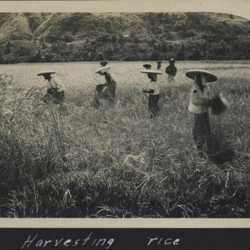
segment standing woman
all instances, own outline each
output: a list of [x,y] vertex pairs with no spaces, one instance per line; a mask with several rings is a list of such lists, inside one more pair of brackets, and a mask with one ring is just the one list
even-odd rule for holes
[[96,71],[96,73],[102,76],[104,76],[105,82],[104,84],[98,85],[96,87],[96,94],[98,101],[99,103],[101,98],[102,99],[107,100],[110,104],[114,104],[115,103],[116,93],[116,82],[111,75],[110,70],[111,69],[110,65],[105,64],[105,66],[104,63],[100,65],[104,65]]
[[143,90],[144,93],[148,94],[148,109],[150,114],[150,118],[154,118],[158,116],[159,114],[160,109],[159,104],[160,94],[160,90],[157,83],[157,75],[159,74],[163,74],[158,70],[153,70],[151,69],[152,65],[150,64],[144,64],[143,66],[145,69],[140,72],[145,73],[146,73],[150,81],[148,88]]
[[101,61],[100,63],[101,67],[96,71],[96,80],[95,78],[96,84],[94,100],[94,106],[97,108],[99,108],[101,104],[101,100],[103,97],[103,90],[106,86],[106,82],[104,77],[103,76],[100,72],[104,72],[105,70],[109,70],[110,66],[109,66],[107,61]]
[[175,60],[174,58],[170,58],[169,61],[169,65],[167,66],[165,71],[168,76],[168,78],[169,82],[175,81],[174,80],[174,79],[177,73],[177,69],[175,65]]
[[186,76],[194,80],[194,84],[191,89],[189,104],[188,109],[190,112],[194,114],[193,137],[195,143],[200,156],[204,157],[206,156],[211,157],[215,153],[214,142],[212,139],[211,132],[209,117],[209,108],[212,108],[212,113],[218,115],[222,113],[226,110],[226,105],[220,95],[217,94],[212,97],[207,84],[209,82],[213,82],[217,81],[217,77],[211,73],[207,71],[203,70],[191,70],[186,72]]

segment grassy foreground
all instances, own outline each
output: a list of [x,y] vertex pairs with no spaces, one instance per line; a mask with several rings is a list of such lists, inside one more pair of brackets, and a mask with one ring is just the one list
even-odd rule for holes
[[28,89],[15,85],[15,79],[6,85],[5,80],[1,78],[0,105],[0,135],[0,215],[6,217],[250,217],[250,211],[250,137],[250,127],[249,123],[250,111],[250,79],[244,72],[236,78],[231,78],[226,75],[220,78],[217,88],[221,89],[231,104],[230,109],[221,117],[210,117],[214,132],[220,138],[222,143],[234,149],[236,156],[234,160],[221,165],[216,165],[208,161],[200,159],[194,148],[191,132],[192,116],[187,110],[190,82],[183,77],[180,84],[170,84],[165,81],[160,81],[162,91],[160,117],[154,120],[148,118],[146,97],[142,94],[139,87],[119,84],[117,105],[113,108],[96,110],[92,106],[93,88],[83,89],[71,89],[67,94],[67,101],[64,109],[43,104],[40,100],[44,90],[37,87]]

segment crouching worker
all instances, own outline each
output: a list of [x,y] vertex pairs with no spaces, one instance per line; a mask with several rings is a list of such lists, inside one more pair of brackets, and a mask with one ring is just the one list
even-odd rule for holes
[[100,84],[99,83],[96,85],[95,96],[95,105],[97,108],[100,107],[101,103],[101,100],[106,101],[110,104],[115,104],[116,94],[116,82],[111,75],[110,71],[111,67],[107,62],[100,62],[101,66],[96,72],[99,76],[103,76],[105,82]]
[[213,115],[219,115],[223,113],[227,108],[227,104],[226,100],[222,98],[218,93],[212,96],[207,83],[217,81],[217,77],[211,73],[207,71],[203,70],[191,70],[186,72],[186,76],[194,80],[194,83],[191,89],[189,104],[188,109],[190,112],[194,114],[193,134],[193,138],[197,148],[198,152],[201,157],[207,157],[211,160],[215,160],[222,155],[219,151],[219,142],[216,138],[212,136],[210,125],[209,114],[210,107]]
[[141,71],[141,73],[146,73],[150,81],[149,85],[147,89],[143,89],[143,92],[147,94],[148,96],[148,109],[150,114],[150,118],[153,118],[158,116],[160,111],[159,103],[160,95],[160,90],[157,83],[157,75],[162,74],[159,70],[154,70],[150,69],[152,68],[151,64],[143,64],[144,70]]
[[41,72],[43,73],[39,73],[38,76],[43,76],[45,80],[46,80],[48,85],[46,95],[41,99],[46,103],[63,104],[65,99],[64,87],[62,83],[59,83],[59,80],[54,77],[51,76],[57,74],[54,72]]

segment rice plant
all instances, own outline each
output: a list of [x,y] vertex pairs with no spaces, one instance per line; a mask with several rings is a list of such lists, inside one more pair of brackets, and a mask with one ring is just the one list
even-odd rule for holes
[[[74,76],[66,87],[66,102],[64,107],[46,104],[41,101],[45,88],[38,84],[32,86],[17,82],[17,75],[0,77],[0,170],[0,215],[4,217],[250,217],[250,204],[249,189],[250,185],[249,170],[250,157],[249,122],[249,93],[250,76],[245,66],[226,64],[222,70],[217,65],[200,63],[199,67],[213,69],[219,77],[218,85],[211,87],[220,89],[230,102],[230,109],[221,117],[213,116],[211,121],[214,133],[227,146],[235,152],[234,159],[223,164],[215,164],[205,159],[201,159],[195,149],[191,135],[192,115],[187,112],[189,90],[191,83],[184,75],[184,70],[198,65],[192,62],[179,65],[179,72],[174,83],[168,83],[164,75],[159,80],[161,91],[161,115],[155,119],[150,119],[147,110],[147,99],[141,91],[148,79],[136,71],[140,63],[116,64],[114,75],[118,83],[117,102],[114,107],[95,109],[92,104],[94,87],[92,75],[93,64],[83,66],[87,73],[85,78]],[[75,67],[74,72],[79,72],[82,65],[57,65],[59,74],[70,72],[70,67]]]

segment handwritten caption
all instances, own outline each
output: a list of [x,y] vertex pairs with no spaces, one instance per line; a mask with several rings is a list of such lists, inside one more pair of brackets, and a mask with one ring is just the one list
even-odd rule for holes
[[[96,236],[93,232],[91,232],[80,238],[60,237],[51,239],[47,238],[47,240],[37,233],[35,234],[29,234],[24,241],[19,249],[45,249],[49,248],[50,249],[54,248],[57,249],[64,248],[68,248],[72,249],[75,248],[80,249],[78,248],[87,249],[103,249],[107,250],[111,249],[114,244],[118,239],[112,238],[108,238],[100,237]],[[182,243],[181,239],[176,237],[168,237],[150,236],[143,240],[142,247],[146,249],[166,249],[180,246]]]

